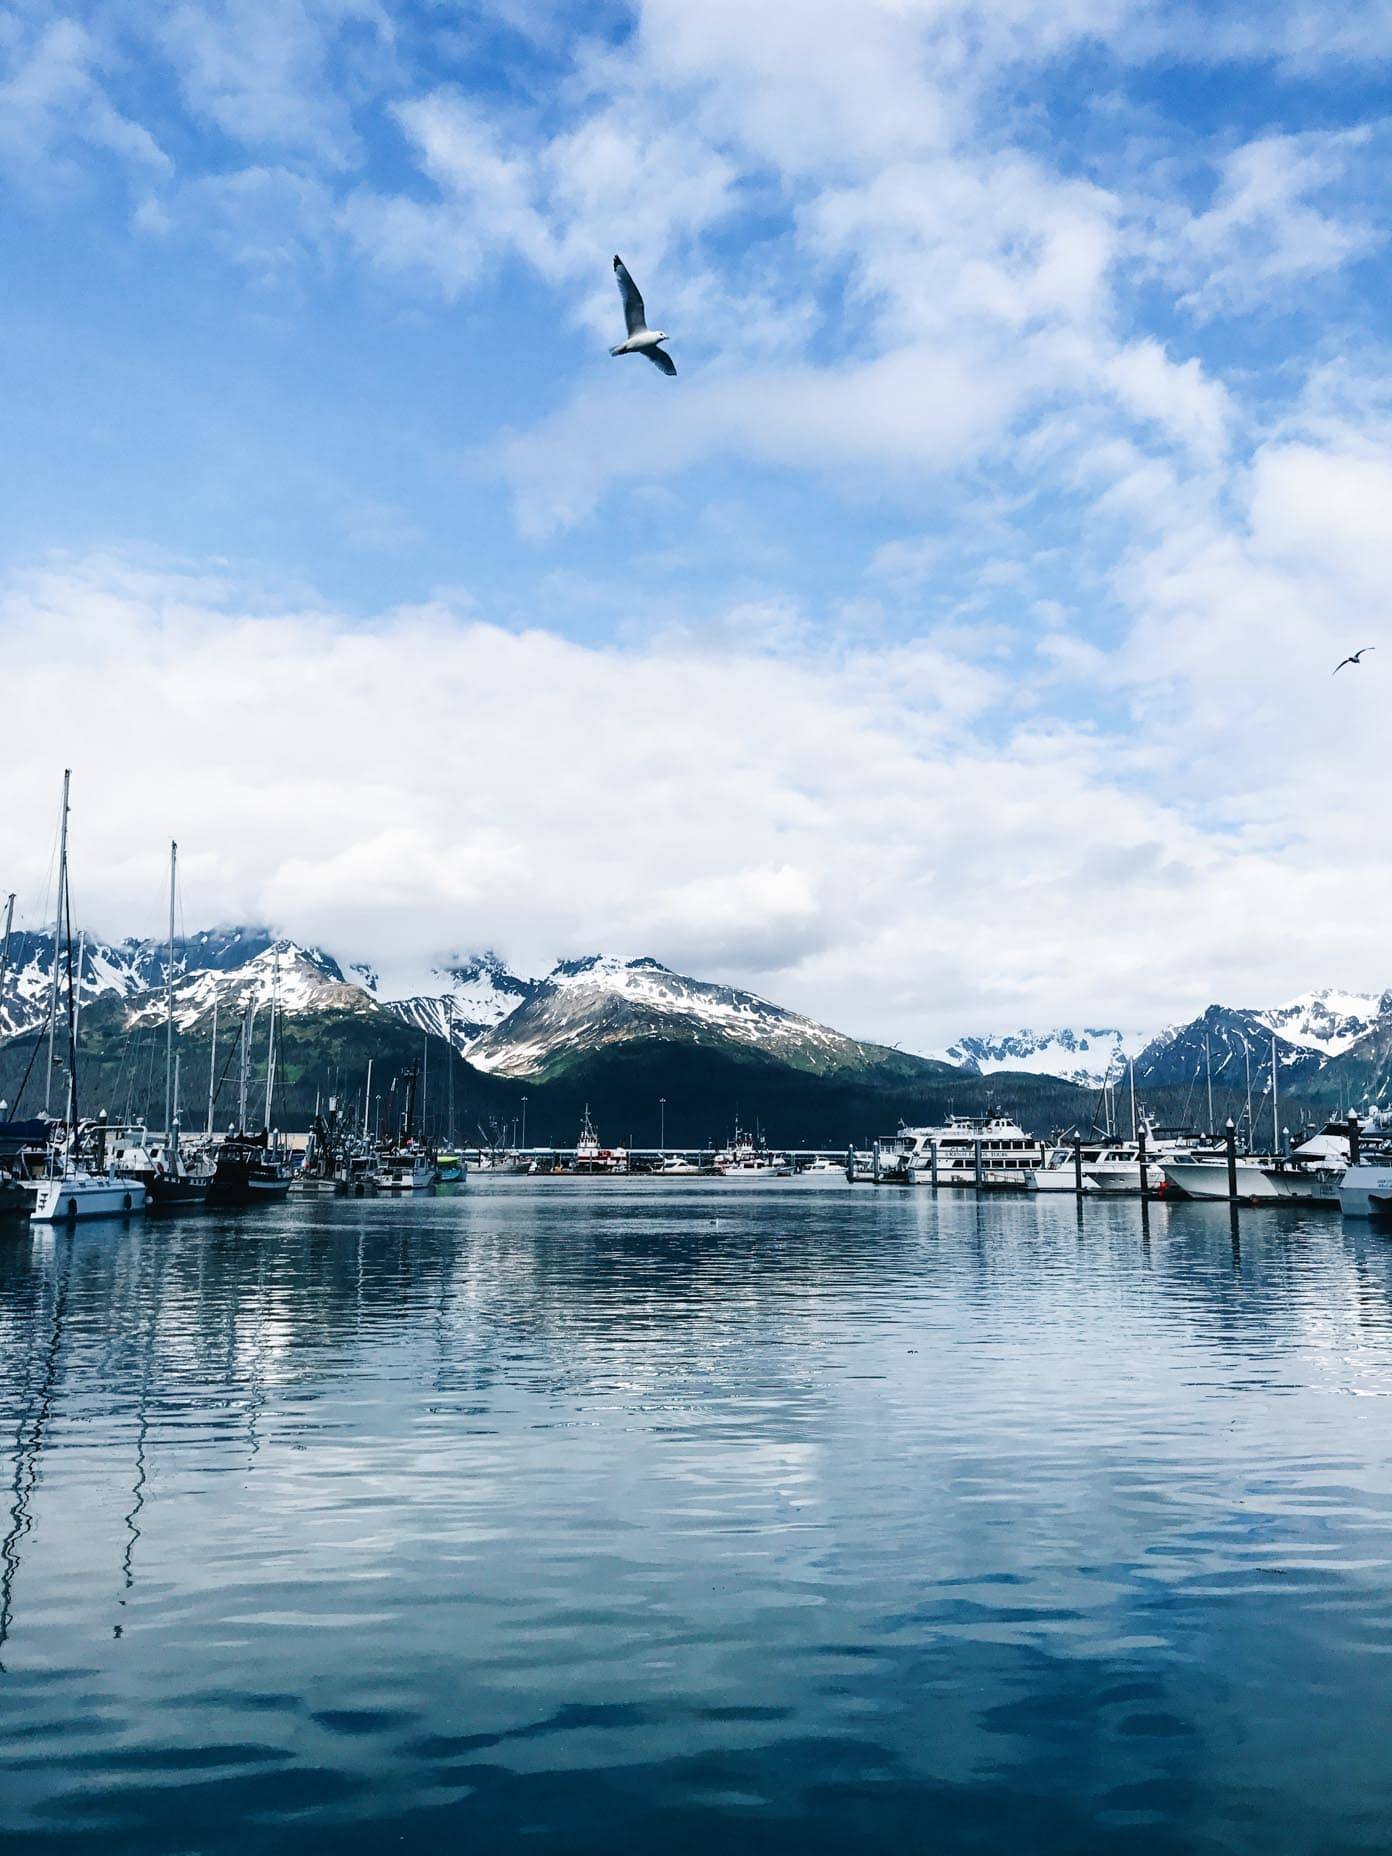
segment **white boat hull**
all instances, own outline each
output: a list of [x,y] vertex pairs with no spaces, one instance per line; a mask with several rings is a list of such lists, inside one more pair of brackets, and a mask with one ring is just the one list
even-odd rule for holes
[[[1076,1195],[1077,1181],[1074,1167],[1070,1164],[1062,1166],[1035,1169],[1029,1176],[1029,1190],[1033,1192],[1067,1193]],[[1096,1191],[1095,1186],[1084,1169],[1082,1187],[1085,1192]]]
[[1338,1198],[1344,1217],[1392,1221],[1392,1162],[1381,1161],[1374,1163],[1363,1163],[1347,1168],[1339,1187]]
[[125,1178],[78,1175],[64,1178],[45,1179],[38,1183],[31,1221],[41,1223],[67,1223],[86,1218],[120,1216],[144,1211],[149,1200],[141,1182]]
[[[1140,1194],[1142,1190],[1141,1170],[1139,1160],[1085,1168],[1085,1174],[1096,1191],[1103,1194],[1114,1195]],[[1146,1168],[1146,1189],[1152,1191],[1160,1186],[1164,1176],[1162,1167],[1153,1160],[1148,1160]]]
[[[1340,1199],[1338,1169],[1321,1169],[1308,1172],[1266,1166],[1247,1160],[1239,1160],[1236,1169],[1237,1199],[1244,1201],[1335,1205]],[[1167,1163],[1163,1171],[1170,1188],[1190,1198],[1204,1200],[1228,1200],[1229,1180],[1226,1159]]]

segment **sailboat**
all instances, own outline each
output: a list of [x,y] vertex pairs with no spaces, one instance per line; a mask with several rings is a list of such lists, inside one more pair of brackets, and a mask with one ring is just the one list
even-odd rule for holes
[[210,1204],[243,1206],[286,1199],[291,1185],[291,1169],[282,1149],[272,1144],[271,1123],[275,1073],[275,1043],[278,973],[273,985],[267,1046],[264,1126],[254,1134],[246,1129],[251,1032],[255,1015],[255,1002],[249,1004],[242,1028],[238,1127],[227,1135],[217,1148],[213,1174],[207,1197]]
[[89,1131],[95,1147],[94,1166],[82,1165],[77,1053],[76,982],[74,970],[68,873],[68,826],[71,771],[65,769],[60,836],[57,939],[64,949],[66,974],[66,1025],[68,1052],[68,1096],[65,1139],[49,1149],[49,1171],[37,1186],[30,1220],[41,1223],[68,1223],[84,1218],[115,1215],[146,1209],[147,1195],[142,1182],[122,1176],[109,1166],[106,1153],[107,1132],[104,1114]]
[[144,1184],[154,1209],[176,1209],[202,1205],[207,1199],[213,1174],[207,1165],[190,1167],[180,1149],[177,1100],[177,1060],[174,1045],[175,924],[178,846],[175,841],[170,848],[169,928],[166,959],[166,1062],[164,1136],[160,1142],[151,1142],[142,1134],[137,1144],[127,1146],[121,1158],[120,1172]]

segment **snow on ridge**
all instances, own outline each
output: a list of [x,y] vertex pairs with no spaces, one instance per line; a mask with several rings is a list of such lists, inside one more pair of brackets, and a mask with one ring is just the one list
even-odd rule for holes
[[1303,993],[1281,1005],[1259,1013],[1259,1018],[1288,1043],[1318,1051],[1329,1057],[1340,1055],[1368,1031],[1388,1007],[1389,994],[1351,992],[1328,986]]

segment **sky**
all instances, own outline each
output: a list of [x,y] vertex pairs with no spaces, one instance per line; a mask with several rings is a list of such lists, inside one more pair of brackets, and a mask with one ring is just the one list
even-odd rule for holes
[[[1221,1001],[1262,1006],[1313,986],[1392,987],[1392,871],[1385,822],[1392,687],[1392,409],[1386,171],[1392,147],[1392,15],[1384,4],[1135,0],[643,0],[634,5],[254,0],[59,7],[0,3],[0,690],[6,786],[0,876],[26,926],[46,917],[61,769],[72,766],[74,912],[106,935],[159,931],[169,839],[179,839],[186,924],[255,919],[401,975],[488,946],[527,973],[585,951],[649,955],[908,1049],[935,1050],[961,1033],[1073,1024],[1147,1030]],[[623,253],[678,364],[677,379],[606,350],[624,334],[611,254]]]

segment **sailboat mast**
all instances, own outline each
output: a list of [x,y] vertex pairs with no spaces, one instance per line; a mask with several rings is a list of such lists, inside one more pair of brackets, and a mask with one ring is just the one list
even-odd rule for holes
[[276,1018],[278,998],[278,957],[273,972],[273,978],[268,1035],[264,1126],[268,1134],[271,1126],[272,1100],[274,1081]]
[[1213,1092],[1212,1079],[1211,1044],[1209,1037],[1205,1035],[1205,1050],[1207,1085],[1208,1117],[1208,1132],[1211,1138],[1214,1132]]
[[81,999],[81,979],[85,958],[85,945],[86,933],[85,929],[80,932],[78,943],[76,993],[74,1008],[74,1041],[75,1043],[80,1025]]
[[447,1092],[448,1140],[450,1151],[453,1152],[456,1140],[455,1121],[455,1093],[453,1023],[454,1000],[451,995],[446,1002],[447,1026]]
[[247,1116],[250,1028],[255,1010],[255,1003],[253,998],[248,1001],[243,1013],[239,1059],[240,1066],[239,1079],[238,1132],[245,1133]]
[[1273,1033],[1271,1040],[1271,1074],[1272,1096],[1273,1138],[1273,1152],[1278,1155],[1281,1149],[1279,1124],[1278,1086],[1276,1040]]
[[59,881],[55,921],[49,1020],[48,1059],[45,1093],[45,1115],[50,1114],[54,1065],[59,987],[59,967],[62,953],[70,786],[71,770],[64,770],[60,827]]
[[367,1138],[369,1130],[373,1060],[370,1056],[367,1071],[367,1075],[364,1102],[363,1127],[363,1139]]
[[1249,1152],[1255,1147],[1255,1134],[1253,1124],[1250,1061],[1250,1045],[1244,1035],[1244,1059],[1246,1083],[1246,1118],[1247,1132],[1246,1136]]
[[1135,1086],[1134,1065],[1134,1058],[1129,1062],[1129,1080],[1131,1131],[1131,1138],[1134,1143],[1138,1137],[1138,1125]]
[[11,892],[7,899],[5,924],[3,942],[0,946],[0,1006],[3,1001],[3,991],[9,968],[9,955],[15,899],[15,893]]
[[[63,835],[62,852],[60,864],[60,889],[64,899],[63,929],[66,958],[68,1051],[68,1154],[73,1167],[77,1164],[79,1104],[78,1100],[76,991],[74,978],[70,899],[67,880],[67,836],[65,828]],[[65,775],[64,822],[66,826],[68,779]]]
[[212,1029],[210,1047],[207,1116],[207,1138],[211,1140],[213,1129],[218,1018],[218,992],[214,990],[213,1005]]
[[174,1062],[173,1042],[174,1026],[173,994],[174,990],[174,958],[177,850],[177,843],[171,840],[168,935],[166,965],[166,1076],[164,1125],[166,1144],[170,1138],[173,1124]]

